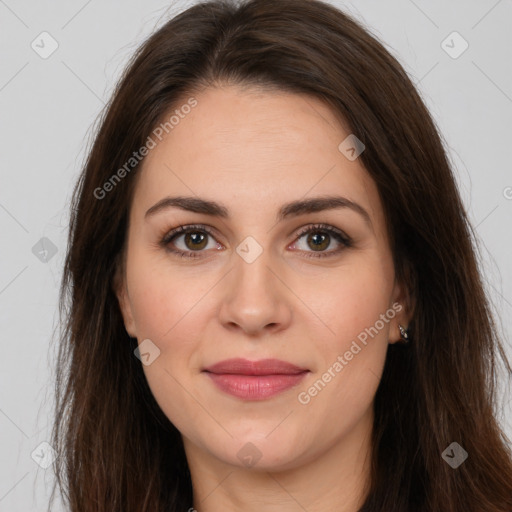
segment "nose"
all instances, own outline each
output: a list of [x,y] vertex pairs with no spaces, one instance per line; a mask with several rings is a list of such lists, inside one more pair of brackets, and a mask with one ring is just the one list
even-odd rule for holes
[[280,276],[278,270],[272,269],[265,251],[254,261],[249,263],[237,255],[234,258],[234,268],[228,275],[223,289],[222,302],[219,315],[222,326],[231,331],[240,331],[253,337],[263,336],[269,333],[275,333],[287,328],[291,322],[292,314],[289,290],[285,284],[284,276]]

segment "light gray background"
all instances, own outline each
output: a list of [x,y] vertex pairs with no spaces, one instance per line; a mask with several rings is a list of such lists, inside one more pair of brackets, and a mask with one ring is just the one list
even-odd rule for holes
[[[1,358],[0,363],[0,511],[45,511],[52,477],[51,466],[45,471],[31,457],[32,453],[43,455],[39,444],[49,439],[52,418],[54,353],[50,341],[57,319],[57,301],[68,226],[70,194],[84,159],[93,124],[133,50],[171,15],[196,2],[151,0],[118,2],[93,0],[28,1],[0,0],[0,185],[0,228],[2,236],[0,271]],[[465,203],[481,241],[485,282],[502,322],[508,353],[512,356],[511,340],[512,278],[511,260],[512,178],[511,168],[512,122],[512,0],[458,1],[419,1],[396,0],[383,2],[366,0],[355,2],[331,2],[363,21],[403,65],[417,85],[447,143]],[[442,48],[442,41],[456,30],[470,47],[455,59]],[[56,51],[44,60],[32,49],[31,43],[42,45],[39,35],[45,30],[59,43]],[[46,236],[58,250],[46,263],[38,259],[31,249]],[[508,435],[512,436],[510,396],[502,392],[502,422]],[[462,40],[450,36],[445,44],[452,46],[451,53],[460,51]]]

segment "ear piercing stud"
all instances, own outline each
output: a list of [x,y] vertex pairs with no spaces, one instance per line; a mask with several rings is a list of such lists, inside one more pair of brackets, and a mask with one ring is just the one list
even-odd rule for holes
[[401,336],[401,343],[403,343],[405,344],[409,342],[409,335],[407,329],[403,327],[403,326],[399,324],[399,328]]

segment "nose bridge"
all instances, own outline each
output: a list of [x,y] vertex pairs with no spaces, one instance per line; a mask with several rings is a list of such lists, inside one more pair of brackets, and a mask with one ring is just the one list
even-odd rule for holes
[[265,248],[252,237],[248,237],[237,246],[234,261],[235,266],[232,278],[233,279],[234,293],[238,296],[238,300],[245,300],[250,303],[251,296],[256,300],[274,301],[275,287],[275,277],[270,270],[272,264],[270,250]]
[[248,270],[252,268],[256,268],[260,270],[269,264],[269,260],[270,250],[268,246],[264,247],[264,242],[261,243],[252,236],[247,236],[240,242],[236,248],[236,252],[241,261],[237,262],[243,270]]
[[251,237],[247,237],[236,247],[236,254],[233,254],[233,270],[226,285],[221,312],[221,321],[226,325],[232,326],[236,324],[245,331],[254,333],[261,329],[282,327],[288,322],[291,315],[284,292],[282,283],[276,278],[270,250],[264,247]]

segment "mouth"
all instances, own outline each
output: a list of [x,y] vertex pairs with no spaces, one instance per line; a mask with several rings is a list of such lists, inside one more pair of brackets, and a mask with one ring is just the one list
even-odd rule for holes
[[214,374],[234,374],[252,376],[277,375],[295,375],[309,371],[307,368],[302,368],[285,361],[274,359],[264,359],[256,361],[252,361],[241,358],[234,358],[219,362],[202,370]]
[[238,358],[222,361],[202,370],[222,392],[246,400],[263,400],[274,396],[299,384],[310,371],[287,362],[275,359],[266,359],[258,361],[252,361]]

